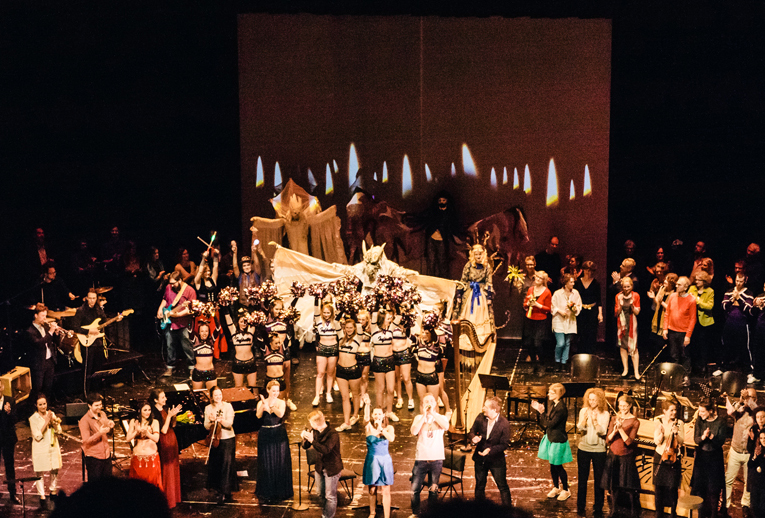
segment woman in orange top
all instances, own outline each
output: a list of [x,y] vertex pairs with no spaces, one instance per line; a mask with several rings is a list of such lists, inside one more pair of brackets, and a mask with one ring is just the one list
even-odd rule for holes
[[547,320],[551,310],[552,295],[547,286],[548,274],[543,271],[536,271],[533,282],[526,295],[524,302],[525,315],[523,333],[523,348],[529,352],[526,360],[531,361],[531,351],[534,351],[534,360],[538,362],[542,345],[550,325]]

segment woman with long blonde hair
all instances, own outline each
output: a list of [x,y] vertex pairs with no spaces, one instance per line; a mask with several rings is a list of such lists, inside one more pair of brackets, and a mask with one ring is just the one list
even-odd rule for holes
[[607,456],[606,449],[606,438],[610,417],[607,407],[605,394],[602,389],[593,387],[585,391],[583,408],[580,410],[577,423],[577,428],[582,435],[577,450],[578,480],[577,505],[577,513],[581,516],[585,515],[587,489],[591,463],[592,465],[594,488],[593,510],[596,517],[602,516],[605,492],[600,484],[602,478]]

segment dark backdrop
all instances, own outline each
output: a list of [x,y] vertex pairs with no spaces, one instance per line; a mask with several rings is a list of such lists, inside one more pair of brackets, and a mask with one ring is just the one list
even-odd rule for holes
[[627,237],[635,238],[641,251],[676,235],[688,242],[706,237],[720,270],[740,254],[749,239],[762,239],[763,218],[760,208],[765,77],[762,3],[737,3],[735,8],[696,2],[671,3],[623,2],[612,10],[609,3],[588,3],[587,7],[549,3],[539,6],[488,7],[478,2],[430,5],[387,2],[383,10],[368,4],[278,2],[220,7],[194,2],[130,4],[130,8],[105,7],[100,3],[67,3],[64,7],[28,2],[8,3],[0,16],[2,108],[0,115],[0,237],[5,245],[1,260],[5,274],[0,289],[6,295],[22,282],[13,272],[34,226],[44,226],[52,245],[66,254],[77,235],[101,237],[114,222],[143,245],[160,244],[167,260],[173,247],[184,243],[197,255],[193,237],[215,226],[226,236],[241,235],[236,14],[245,11],[375,14],[383,12],[408,14],[613,17],[609,221],[609,245],[613,251]]

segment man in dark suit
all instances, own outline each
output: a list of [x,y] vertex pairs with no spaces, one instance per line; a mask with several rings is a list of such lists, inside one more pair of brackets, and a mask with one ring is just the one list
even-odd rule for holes
[[[3,395],[4,387],[4,382],[0,378],[0,454],[3,458],[5,466],[5,481],[16,479],[14,459],[14,453],[17,440],[16,430],[15,426],[16,422],[15,403],[11,398]],[[21,505],[16,495],[16,484],[12,485],[8,484],[8,489],[10,496],[10,502]]]
[[46,324],[47,308],[44,304],[37,303],[34,310],[34,317],[31,327],[26,331],[30,346],[30,368],[35,401],[39,394],[45,394],[48,398],[52,398],[52,390],[57,352],[57,342],[59,338],[55,333],[57,327],[55,323]]
[[500,415],[501,405],[499,399],[494,396],[486,400],[483,406],[483,413],[477,416],[468,436],[475,449],[473,456],[475,467],[475,500],[485,499],[485,488],[488,474],[490,470],[500,493],[502,505],[511,506],[511,496],[506,477],[507,467],[504,453],[508,445],[510,437],[510,426],[508,421]]

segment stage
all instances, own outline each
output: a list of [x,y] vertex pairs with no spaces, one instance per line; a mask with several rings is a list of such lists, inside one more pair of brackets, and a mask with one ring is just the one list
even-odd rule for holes
[[[181,455],[182,503],[173,512],[174,516],[211,515],[217,517],[240,516],[320,516],[321,512],[315,488],[307,494],[306,457],[302,452],[302,499],[310,507],[304,512],[292,511],[291,500],[278,505],[259,505],[254,493],[257,481],[257,433],[237,434],[236,458],[242,489],[234,495],[235,502],[218,506],[214,504],[214,496],[206,490],[205,447],[199,443],[184,450]],[[532,426],[521,436],[522,422],[512,423],[512,433],[517,441],[507,450],[508,478],[514,504],[529,510],[536,516],[561,516],[575,513],[578,482],[575,462],[566,466],[572,493],[568,501],[547,500],[546,494],[551,486],[548,463],[535,458],[541,433]],[[410,478],[416,442],[408,431],[415,413],[404,409],[396,411],[401,421],[395,425],[396,441],[390,446],[396,475],[392,490],[392,504],[399,507],[397,516],[408,516],[410,512]],[[338,487],[338,516],[368,515],[367,496],[360,481],[366,449],[362,426],[358,423],[351,432],[340,433],[344,464],[359,475],[352,484],[353,498],[349,498],[342,486]],[[518,360],[518,350],[515,343],[500,343],[492,374],[510,377],[515,391],[528,386],[570,381],[570,375],[543,371],[535,375],[530,365]],[[307,421],[314,389],[315,365],[313,351],[303,350],[300,355],[300,364],[293,367],[293,399],[299,409],[292,413],[287,426],[290,441],[295,442]],[[160,358],[149,355],[140,364],[153,382],[148,384],[141,375],[119,387],[103,384],[103,393],[123,408],[133,399],[143,400],[154,386],[172,390],[172,383],[183,383],[180,377],[155,381],[164,369]],[[59,476],[60,488],[70,494],[82,484],[82,465],[79,444],[66,439],[61,442],[64,465]],[[617,378],[612,360],[603,360],[599,384],[609,394],[631,388],[643,406],[643,383]],[[16,449],[17,477],[33,476],[30,457],[31,439],[28,425],[25,421],[18,424],[19,442]],[[114,469],[115,476],[126,477],[129,464],[129,449],[121,429],[117,433],[115,449],[118,459]],[[342,415],[340,394],[336,393],[332,404],[322,403],[319,408],[327,415],[331,426],[339,425]],[[473,462],[468,457],[463,478],[465,498],[472,498],[474,485]],[[7,507],[7,493],[4,487],[0,502],[5,516],[19,517],[23,514],[20,506]],[[232,380],[226,363],[216,363],[222,387],[232,386]],[[39,497],[27,496],[27,507],[37,516],[48,516],[49,510],[39,511]],[[299,498],[296,446],[292,446],[295,499]],[[491,480],[487,487],[487,497],[499,503],[499,493]],[[734,502],[740,502],[742,483],[740,477],[734,486]],[[591,515],[593,479],[590,475],[588,491],[588,515]],[[574,404],[570,401],[568,428],[573,429]],[[77,425],[65,425],[65,430],[79,438]],[[574,451],[579,438],[571,430],[569,440]],[[691,391],[690,399],[697,403],[702,394]],[[65,409],[61,401],[54,409],[61,416]],[[740,506],[731,511],[733,516],[741,516]],[[31,406],[25,405],[20,412],[31,413]],[[520,418],[526,417],[525,407],[521,404]],[[506,401],[506,392],[499,392],[500,399]],[[507,416],[507,402],[502,411]],[[423,502],[428,498],[424,491]]]

